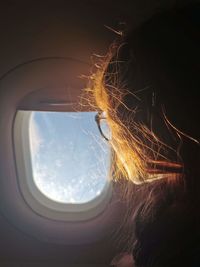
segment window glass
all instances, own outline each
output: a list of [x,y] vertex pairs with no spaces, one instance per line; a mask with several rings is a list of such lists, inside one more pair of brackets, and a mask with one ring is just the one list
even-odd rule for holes
[[38,189],[48,198],[57,202],[64,203],[86,203],[94,199],[102,193],[108,181],[108,177],[110,164],[110,150],[108,144],[101,136],[95,121],[96,112],[55,112],[35,111],[31,113],[29,124],[29,139],[31,155],[32,175],[34,182]]

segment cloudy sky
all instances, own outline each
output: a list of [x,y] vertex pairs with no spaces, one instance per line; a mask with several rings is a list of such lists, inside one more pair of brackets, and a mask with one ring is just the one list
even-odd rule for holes
[[106,183],[108,176],[110,153],[109,147],[100,135],[95,120],[95,112],[32,112],[30,120],[29,130],[29,134],[31,150],[31,156],[33,171],[33,176],[35,183],[41,192],[51,199],[59,202],[70,203],[84,203],[93,199],[101,193]]

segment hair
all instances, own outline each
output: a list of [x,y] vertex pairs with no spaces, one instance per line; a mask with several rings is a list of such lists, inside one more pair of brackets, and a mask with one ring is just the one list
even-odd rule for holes
[[[107,120],[112,132],[112,139],[110,143],[115,152],[115,179],[122,177],[132,181],[136,184],[153,181],[157,179],[166,178],[176,178],[182,175],[184,166],[179,153],[180,146],[182,141],[181,137],[186,136],[196,142],[199,142],[176,127],[166,116],[164,106],[161,107],[163,99],[167,100],[165,91],[169,94],[173,94],[174,100],[178,101],[177,96],[184,95],[183,88],[182,75],[186,73],[188,78],[184,77],[184,83],[191,86],[192,80],[197,70],[195,62],[191,62],[187,53],[183,50],[188,46],[191,51],[191,37],[186,39],[187,33],[193,29],[193,35],[197,35],[188,15],[184,9],[159,14],[131,33],[118,44],[113,44],[105,58],[101,58],[97,64],[97,71],[90,76],[90,82],[86,91],[91,104],[95,109],[103,111],[107,114]],[[175,95],[170,87],[174,88],[175,84],[177,86]],[[160,103],[160,107],[156,106],[156,101]]]
[[125,193],[128,197],[129,232],[126,233],[131,245],[136,266],[191,266],[192,259],[199,263],[199,252],[197,248],[200,239],[199,226],[200,222],[198,208],[199,199],[198,195],[199,183],[197,177],[199,173],[199,142],[196,133],[198,129],[198,110],[199,70],[200,54],[199,50],[200,28],[200,22],[199,18],[200,4],[196,3],[182,8],[176,8],[157,14],[110,47],[108,54],[104,57],[100,57],[96,65],[96,71],[91,74],[88,87],[85,91],[90,105],[95,109],[106,113],[108,123],[112,133],[110,144],[114,150],[113,157],[113,179],[117,181],[122,178],[128,180]]

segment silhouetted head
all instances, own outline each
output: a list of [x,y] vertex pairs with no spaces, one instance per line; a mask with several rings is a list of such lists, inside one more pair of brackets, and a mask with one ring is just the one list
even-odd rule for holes
[[109,52],[106,60],[102,61],[96,73],[91,77],[92,87],[92,103],[101,111],[106,113],[108,123],[111,129],[112,137],[110,143],[115,152],[115,167],[118,171],[116,175],[125,177],[135,184],[144,184],[136,186],[134,193],[140,194],[138,203],[129,203],[135,207],[132,223],[134,227],[134,240],[133,253],[136,266],[199,266],[200,262],[199,255],[200,224],[199,207],[199,172],[200,156],[199,149],[200,127],[199,121],[200,61],[200,4],[196,3],[182,8],[175,8],[155,15],[150,19],[128,34],[118,45],[114,45]]
[[[200,5],[194,7],[190,6],[182,9],[173,9],[156,15],[130,34],[125,40],[118,52],[117,59],[122,62],[119,68],[119,74],[122,84],[125,84],[128,90],[135,94],[140,99],[132,99],[127,95],[125,102],[131,109],[135,106],[140,106],[144,114],[138,114],[137,119],[151,128],[151,117],[153,112],[152,107],[156,107],[156,112],[164,112],[171,123],[179,130],[197,139],[200,139],[199,115],[200,79],[199,75],[200,71],[200,52],[199,48],[200,34]],[[156,132],[160,131],[156,127],[156,121],[152,128]]]
[[199,42],[200,38],[200,4],[195,4],[183,8],[169,10],[155,15],[150,19],[128,34],[120,43],[110,50],[107,58],[92,77],[92,94],[95,105],[102,111],[106,112],[108,123],[112,132],[111,144],[116,152],[116,164],[121,173],[137,184],[166,177],[169,173],[171,177],[183,172],[185,152],[181,145],[184,140],[189,140],[199,147],[200,130],[199,119],[200,60]]

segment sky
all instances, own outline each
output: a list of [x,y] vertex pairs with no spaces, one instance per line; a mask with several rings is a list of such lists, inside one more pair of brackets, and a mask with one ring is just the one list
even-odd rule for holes
[[32,169],[34,182],[40,191],[47,197],[55,201],[63,203],[85,203],[100,195],[108,180],[110,161],[110,151],[109,146],[101,136],[95,121],[95,112],[55,112],[35,111],[31,113],[29,125],[29,133],[31,157]]

